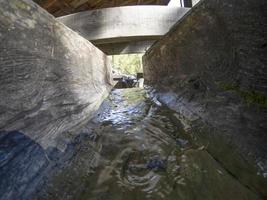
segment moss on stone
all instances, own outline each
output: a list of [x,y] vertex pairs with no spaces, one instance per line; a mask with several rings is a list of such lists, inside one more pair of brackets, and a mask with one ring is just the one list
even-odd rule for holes
[[226,91],[231,90],[236,90],[234,91],[239,90],[239,85],[236,83],[231,83],[219,82],[218,84],[219,88]]
[[246,104],[251,105],[256,105],[260,107],[264,107],[267,108],[267,97],[266,95],[254,90],[247,90],[241,89],[239,85],[236,83],[229,83],[222,82],[218,83],[220,89],[224,90],[225,91],[229,91],[231,90],[237,92],[238,95],[243,99]]

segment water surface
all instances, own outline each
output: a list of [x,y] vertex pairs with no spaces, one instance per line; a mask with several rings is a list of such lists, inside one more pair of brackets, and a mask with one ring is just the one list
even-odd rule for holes
[[100,114],[90,121],[82,131],[82,141],[76,145],[74,156],[67,162],[63,168],[53,175],[52,179],[46,184],[38,199],[81,200],[142,200],[149,199],[157,200],[161,199],[172,200],[220,200],[258,199],[251,191],[241,184],[218,163],[211,156],[204,147],[195,145],[189,134],[185,132],[175,113],[163,105],[156,104],[148,98],[145,90],[133,88],[134,89],[117,89],[113,91],[107,100],[103,103]]

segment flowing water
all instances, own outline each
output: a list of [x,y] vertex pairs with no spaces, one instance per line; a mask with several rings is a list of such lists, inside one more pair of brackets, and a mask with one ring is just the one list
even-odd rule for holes
[[72,157],[46,184],[39,196],[38,199],[105,200],[139,200],[148,199],[157,200],[161,199],[174,200],[193,200],[197,199],[204,200],[218,200],[258,199],[251,191],[242,185],[216,162],[203,146],[196,146],[189,133],[185,132],[175,113],[164,106],[155,103],[148,98],[145,90],[133,88],[134,89],[115,89],[103,104],[98,115],[82,130],[80,142],[76,146]]

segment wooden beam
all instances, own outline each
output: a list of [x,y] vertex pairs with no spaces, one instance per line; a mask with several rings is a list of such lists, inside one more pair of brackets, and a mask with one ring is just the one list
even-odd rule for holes
[[50,1],[46,1],[42,6],[43,8],[48,9],[55,4],[57,0],[52,0]]
[[73,8],[77,8],[84,4],[88,2],[88,0],[75,0],[70,3],[70,4]]
[[[104,8],[111,7],[123,6],[134,5],[165,5],[170,1],[168,0],[45,0],[41,5],[42,7],[52,14],[56,16],[60,16],[77,12],[88,10]],[[185,1],[187,0],[182,0]]]

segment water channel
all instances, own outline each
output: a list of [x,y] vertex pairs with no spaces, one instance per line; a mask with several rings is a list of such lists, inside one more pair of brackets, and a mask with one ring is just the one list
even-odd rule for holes
[[91,120],[84,128],[81,133],[83,136],[81,141],[76,146],[73,155],[66,165],[53,175],[41,192],[38,199],[77,200],[138,200],[149,199],[158,200],[162,199],[171,200],[218,200],[257,199],[254,193],[249,190],[223,168],[207,151],[204,146],[197,146],[189,133],[184,131],[183,125],[177,118],[177,114],[158,102],[153,101],[149,98],[145,89],[133,88],[129,89],[115,89],[103,104],[98,115]]

